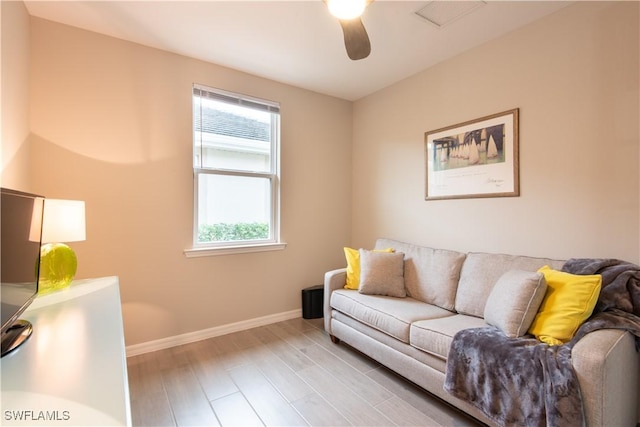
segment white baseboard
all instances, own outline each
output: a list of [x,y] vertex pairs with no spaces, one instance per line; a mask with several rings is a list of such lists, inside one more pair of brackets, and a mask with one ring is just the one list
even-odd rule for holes
[[203,330],[188,333],[133,345],[126,347],[126,353],[127,357],[138,355],[202,340],[231,333],[236,332],[283,321],[302,317],[302,309],[298,309],[287,312],[284,312],[224,325]]

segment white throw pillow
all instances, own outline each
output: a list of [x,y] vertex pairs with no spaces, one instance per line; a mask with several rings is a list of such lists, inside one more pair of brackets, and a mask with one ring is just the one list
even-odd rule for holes
[[484,312],[484,318],[486,323],[500,328],[507,336],[513,338],[525,335],[533,321],[544,298],[547,286],[543,273],[519,270],[510,270],[503,274],[495,284],[487,300]]
[[360,249],[360,285],[358,291],[363,294],[376,295],[383,295],[395,297],[406,297],[406,292],[404,282],[404,253],[400,252],[395,253],[377,252]]

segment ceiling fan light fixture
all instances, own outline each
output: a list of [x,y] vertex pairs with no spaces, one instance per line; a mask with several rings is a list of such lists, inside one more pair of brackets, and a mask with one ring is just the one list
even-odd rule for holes
[[328,8],[331,14],[337,18],[341,20],[349,20],[357,18],[361,16],[366,6],[366,0],[327,0]]

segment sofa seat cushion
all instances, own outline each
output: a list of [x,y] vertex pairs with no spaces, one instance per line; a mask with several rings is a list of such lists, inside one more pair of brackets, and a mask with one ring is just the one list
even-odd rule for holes
[[397,251],[405,253],[404,264],[404,278],[407,294],[412,298],[438,306],[447,310],[453,310],[460,273],[466,254],[455,251],[436,249],[411,244],[389,239],[378,239],[375,245],[376,249],[392,247]]
[[520,270],[536,272],[541,267],[548,265],[555,269],[561,269],[565,261],[544,258],[484,253],[468,253],[463,265],[457,289],[455,304],[455,311],[462,314],[466,314],[478,317],[483,317],[487,300],[495,284],[502,275],[511,270]]
[[483,319],[472,316],[458,314],[445,318],[441,318],[417,321],[412,324],[410,330],[410,345],[416,348],[434,355],[446,360],[448,356],[449,351],[454,335],[461,330],[466,329],[484,327],[488,326]]
[[409,343],[409,331],[411,323],[420,320],[454,316],[454,313],[432,305],[416,300],[410,297],[402,298],[397,298],[385,296],[361,294],[357,291],[340,289],[332,292],[330,303],[332,308],[371,327],[387,334],[405,343]]

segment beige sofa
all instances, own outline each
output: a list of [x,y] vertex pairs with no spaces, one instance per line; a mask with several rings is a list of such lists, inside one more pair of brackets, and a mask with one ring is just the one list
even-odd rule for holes
[[[347,268],[330,271],[325,274],[324,293],[324,318],[325,328],[335,342],[343,341],[442,399],[489,425],[496,425],[475,407],[448,394],[444,389],[447,356],[454,334],[463,329],[487,326],[483,318],[484,308],[492,288],[501,275],[513,269],[534,271],[547,264],[555,269],[562,269],[563,261],[540,258],[482,253],[462,253],[419,246],[388,239],[378,239],[375,249],[391,248],[404,254],[404,282],[408,296],[404,298],[362,294],[355,290],[344,289]],[[587,426],[635,426],[638,420],[640,358],[635,349],[634,338],[630,333],[612,329],[602,329],[588,334],[572,348],[572,362],[580,385]]]

